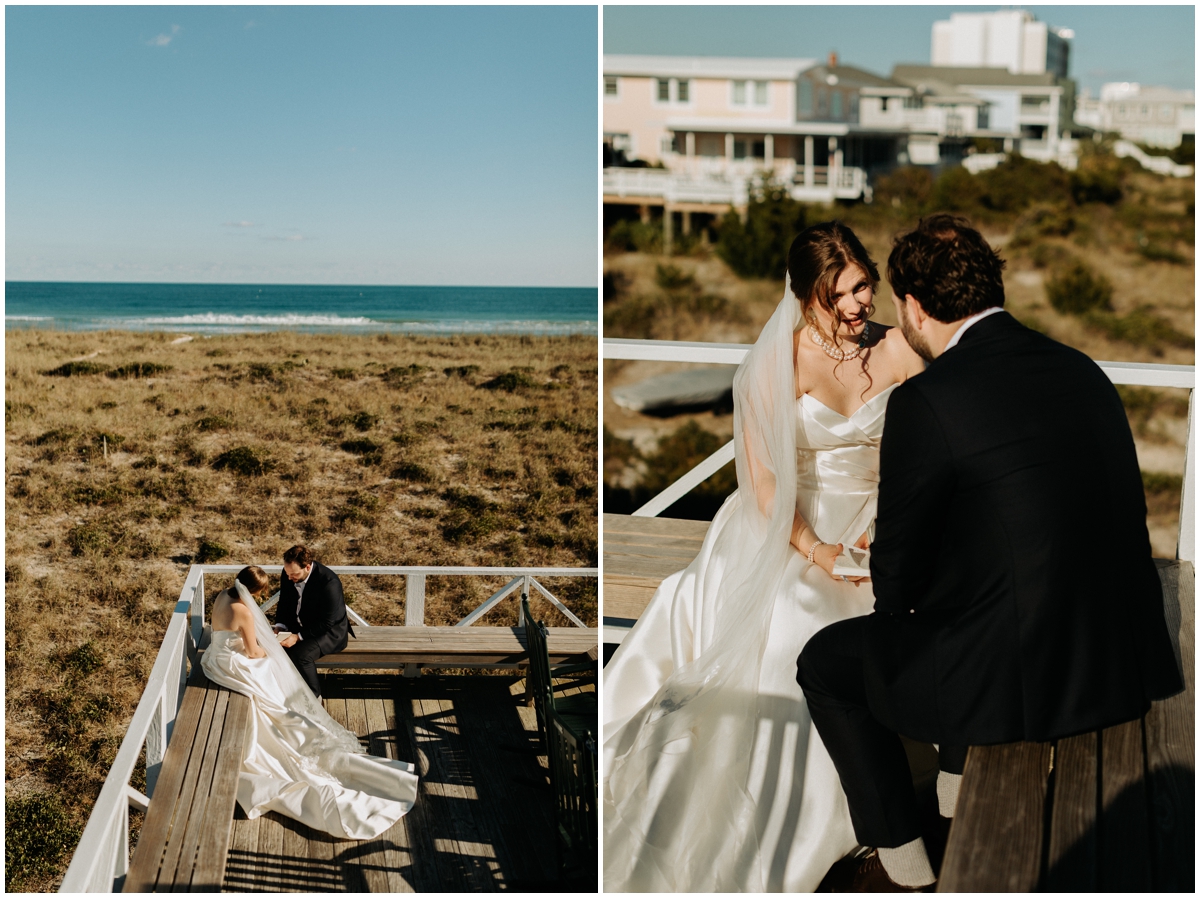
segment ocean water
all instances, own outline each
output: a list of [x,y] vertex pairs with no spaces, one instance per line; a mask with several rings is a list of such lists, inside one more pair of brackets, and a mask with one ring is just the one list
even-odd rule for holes
[[582,288],[158,284],[75,283],[10,281],[5,284],[5,329],[46,328],[65,330],[146,330],[206,334],[285,330],[312,332],[436,334],[472,333],[549,335],[598,334],[598,289]]

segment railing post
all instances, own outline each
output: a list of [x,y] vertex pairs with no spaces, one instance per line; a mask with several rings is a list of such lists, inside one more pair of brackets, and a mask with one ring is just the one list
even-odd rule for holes
[[168,743],[167,722],[173,715],[169,714],[166,705],[171,690],[164,689],[156,704],[144,745],[145,759],[146,795],[152,797]]
[[[405,626],[424,626],[425,582],[425,573],[410,573],[405,575],[406,579],[405,618]],[[404,677],[416,677],[420,675],[420,668],[418,664],[409,663],[404,665],[403,672]]]
[[192,595],[188,610],[191,626],[193,643],[198,649],[203,637],[205,596],[205,577],[202,569]]
[[1194,388],[1189,393],[1188,431],[1186,448],[1177,545],[1177,559],[1195,562],[1195,457],[1196,441],[1194,423],[1195,410]]

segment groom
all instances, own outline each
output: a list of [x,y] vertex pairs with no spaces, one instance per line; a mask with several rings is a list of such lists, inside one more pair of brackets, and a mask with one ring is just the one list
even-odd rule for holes
[[938,794],[942,817],[952,817],[968,745],[1051,740],[1139,718],[1151,703],[1182,689],[1164,618],[1160,582],[1151,558],[1144,494],[1131,433],[1116,389],[1088,357],[1026,328],[1003,310],[1002,260],[963,218],[937,214],[896,241],[887,273],[902,331],[929,367],[890,396],[881,447],[878,515],[870,562],[876,612],[825,627],[810,640],[798,659],[798,676],[811,716],[840,776],[859,843],[878,849],[844,869],[835,891],[913,891],[934,883],[900,734],[940,746]]
[[321,697],[315,662],[321,656],[340,651],[346,647],[351,630],[341,584],[336,574],[316,561],[312,551],[303,545],[296,545],[284,552],[284,565],[274,627],[277,632],[286,631],[287,635],[280,643],[315,696]]

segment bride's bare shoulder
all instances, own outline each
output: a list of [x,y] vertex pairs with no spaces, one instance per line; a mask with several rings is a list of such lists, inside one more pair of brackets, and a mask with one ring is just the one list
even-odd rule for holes
[[924,363],[920,356],[913,350],[899,327],[886,325],[879,325],[884,330],[878,343],[880,354],[895,371],[898,380],[903,380],[924,371]]

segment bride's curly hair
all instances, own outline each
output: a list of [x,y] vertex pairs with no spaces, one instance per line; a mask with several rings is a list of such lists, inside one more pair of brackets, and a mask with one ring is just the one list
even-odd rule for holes
[[270,577],[265,570],[258,566],[247,566],[238,572],[235,579],[247,588],[251,595],[258,595],[270,586]]
[[[877,288],[880,278],[877,266],[853,231],[840,221],[833,220],[808,227],[795,238],[789,251],[787,268],[793,293],[801,303],[802,321],[808,321],[811,308],[815,302],[834,315],[833,339],[834,345],[840,347],[838,333],[839,319],[834,306],[836,284],[843,271],[851,265],[858,265],[870,280],[873,290]],[[873,302],[867,317],[875,313]]]

